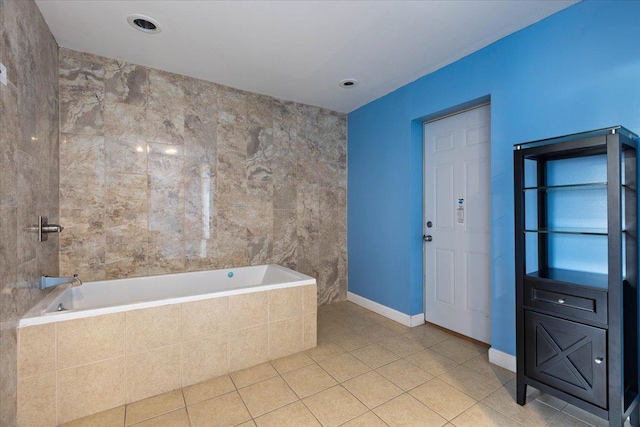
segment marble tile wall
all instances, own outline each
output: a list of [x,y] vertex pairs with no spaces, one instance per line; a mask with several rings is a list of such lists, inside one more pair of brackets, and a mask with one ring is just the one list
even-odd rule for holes
[[7,67],[8,85],[0,85],[0,425],[9,427],[16,425],[17,396],[19,385],[17,379],[17,343],[16,324],[18,319],[42,297],[39,288],[39,275],[58,275],[58,235],[51,235],[47,242],[37,242],[37,234],[29,229],[37,223],[39,215],[49,216],[50,222],[57,222],[59,209],[58,160],[58,47],[34,1],[30,0],[0,0],[0,61]]
[[153,69],[60,48],[60,222],[66,227],[60,241],[60,269],[63,274],[78,273],[84,281],[160,274],[269,263],[278,263],[318,278],[318,303],[346,299],[346,115],[320,108],[289,102]]

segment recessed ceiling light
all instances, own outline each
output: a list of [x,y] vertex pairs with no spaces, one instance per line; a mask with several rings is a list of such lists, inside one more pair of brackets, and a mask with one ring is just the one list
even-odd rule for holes
[[344,79],[339,82],[339,86],[343,88],[352,88],[356,87],[359,83],[358,80],[354,79]]
[[161,32],[160,26],[156,20],[147,16],[138,14],[127,16],[127,20],[132,27],[140,31],[147,33],[152,33],[152,34]]

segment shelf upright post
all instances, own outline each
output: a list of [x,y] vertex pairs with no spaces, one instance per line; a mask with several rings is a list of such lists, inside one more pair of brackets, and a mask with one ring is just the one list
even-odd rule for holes
[[517,394],[516,399],[518,404],[524,405],[526,401],[526,385],[524,376],[525,370],[524,317],[518,314],[523,312],[524,287],[523,278],[525,271],[525,239],[524,226],[525,222],[524,207],[525,198],[524,187],[524,160],[522,152],[519,148],[514,151],[514,166],[515,228],[515,256],[516,278],[516,333],[517,337],[516,341],[517,345],[516,352],[517,374]]
[[621,233],[622,229],[621,180],[621,146],[618,134],[609,134],[606,138],[607,162],[607,189],[608,247],[608,311],[609,315],[608,326],[607,354],[608,378],[608,417],[610,426],[624,426],[624,401],[622,393],[624,385],[622,381],[623,375],[622,326],[623,307],[622,292],[622,261]]

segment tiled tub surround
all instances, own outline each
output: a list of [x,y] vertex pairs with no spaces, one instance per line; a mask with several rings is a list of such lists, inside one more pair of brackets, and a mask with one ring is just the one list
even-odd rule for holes
[[60,116],[61,130],[60,223],[66,227],[60,242],[60,269],[63,276],[78,273],[83,280],[100,280],[272,263],[283,265],[317,278],[320,304],[346,298],[346,115],[234,89],[217,84],[60,48]]
[[[316,284],[312,284],[212,298],[23,327],[19,328],[18,361],[18,426],[53,426],[128,403],[133,402],[315,347],[317,322]],[[269,289],[277,285],[267,285],[253,289]],[[57,318],[55,314],[47,319]]]
[[42,297],[38,280],[42,274],[58,275],[58,236],[52,234],[47,242],[37,242],[37,233],[29,232],[29,226],[37,224],[38,215],[48,216],[51,223],[57,223],[59,210],[58,163],[58,47],[34,1],[0,0],[0,59],[7,69],[7,85],[0,85],[0,426],[15,427],[16,417],[17,366],[17,320]]

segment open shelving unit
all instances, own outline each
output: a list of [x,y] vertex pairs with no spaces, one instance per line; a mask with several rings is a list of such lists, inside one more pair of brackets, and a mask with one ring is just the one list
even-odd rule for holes
[[517,403],[524,405],[528,385],[557,397],[607,420],[611,426],[622,426],[628,417],[634,427],[639,425],[638,360],[637,195],[637,135],[620,126],[516,145],[514,153],[517,365]]

